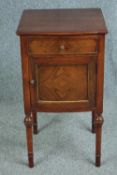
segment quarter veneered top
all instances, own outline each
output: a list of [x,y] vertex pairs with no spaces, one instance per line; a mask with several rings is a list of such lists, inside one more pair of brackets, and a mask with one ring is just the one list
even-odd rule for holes
[[84,34],[103,34],[107,33],[107,29],[105,23],[101,9],[97,8],[93,9],[58,9],[38,10],[24,10],[22,16],[16,33],[19,35],[48,35],[53,34],[51,35],[58,34],[70,34],[74,35],[79,34],[77,35]]

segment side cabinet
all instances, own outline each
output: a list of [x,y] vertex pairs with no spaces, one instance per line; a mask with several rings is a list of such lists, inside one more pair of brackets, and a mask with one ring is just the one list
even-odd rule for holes
[[37,112],[84,112],[88,111],[92,112],[92,132],[96,134],[96,166],[100,166],[101,150],[101,135],[103,120],[102,114],[103,110],[103,96],[104,74],[104,59],[105,37],[107,30],[101,10],[102,9],[57,9],[53,10],[25,10],[22,16],[18,27],[17,34],[20,35],[21,45],[22,78],[23,80],[24,107],[25,117],[24,121],[26,129],[29,166],[34,167],[33,156],[33,144],[32,129],[35,134],[38,134],[37,119]]

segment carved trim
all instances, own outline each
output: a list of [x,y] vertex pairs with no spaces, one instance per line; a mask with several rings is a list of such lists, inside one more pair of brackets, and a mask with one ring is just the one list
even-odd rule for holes
[[103,116],[101,115],[96,114],[95,120],[94,123],[97,127],[101,127],[103,125],[104,121]]
[[33,157],[33,153],[28,153],[29,165],[30,169],[31,168],[34,166]]
[[33,125],[33,118],[31,114],[29,115],[27,115],[24,120],[24,123],[26,127],[32,127]]
[[29,152],[28,155],[29,159],[32,159],[33,157],[33,153]]

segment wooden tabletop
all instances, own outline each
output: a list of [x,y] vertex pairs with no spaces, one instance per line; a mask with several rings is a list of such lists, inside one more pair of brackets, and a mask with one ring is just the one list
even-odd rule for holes
[[53,34],[51,35],[57,34],[61,34],[59,35],[66,34],[70,34],[74,35],[79,34],[77,35],[84,34],[101,34],[107,33],[107,29],[105,23],[101,9],[97,8],[88,9],[58,9],[38,10],[31,9],[27,10],[24,10],[16,33],[19,35],[44,35]]

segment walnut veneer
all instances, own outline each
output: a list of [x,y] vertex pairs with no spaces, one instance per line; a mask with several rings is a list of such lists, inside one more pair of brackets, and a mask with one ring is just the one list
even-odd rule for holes
[[100,166],[101,148],[101,133],[103,121],[102,113],[103,111],[103,92],[104,70],[104,49],[105,35],[107,30],[102,13],[100,9],[57,9],[53,10],[25,10],[22,16],[16,33],[20,36],[21,46],[22,77],[23,79],[24,107],[25,114],[26,116],[24,121],[26,126],[27,142],[29,164],[30,168],[34,166],[33,157],[33,151],[32,128],[36,134],[37,132],[37,112],[69,112],[92,111],[92,132],[96,132],[96,166]]

